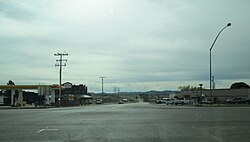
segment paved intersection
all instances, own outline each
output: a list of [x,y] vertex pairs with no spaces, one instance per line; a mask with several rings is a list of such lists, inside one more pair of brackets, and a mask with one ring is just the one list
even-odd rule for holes
[[43,109],[22,109],[0,110],[0,141],[21,141],[26,142],[30,141],[43,142],[47,141],[62,142],[133,142],[155,142],[183,142],[181,141],[190,142],[245,142],[249,140],[250,136],[250,107],[211,107],[213,108],[205,107],[201,108],[195,107],[158,105],[145,103],[136,103],[134,104],[125,104],[101,105],[82,107],[59,108]]

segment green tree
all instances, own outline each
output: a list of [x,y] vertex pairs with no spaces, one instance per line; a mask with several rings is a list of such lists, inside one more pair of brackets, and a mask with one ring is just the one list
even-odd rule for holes
[[246,88],[250,88],[250,86],[247,84],[243,82],[235,82],[237,83],[233,83],[230,88],[231,89],[237,89]]
[[6,84],[9,85],[15,85],[15,84],[12,80],[8,80],[10,81]]

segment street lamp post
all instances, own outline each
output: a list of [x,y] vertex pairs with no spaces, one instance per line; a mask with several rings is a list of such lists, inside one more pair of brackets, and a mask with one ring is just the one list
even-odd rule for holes
[[210,96],[210,100],[211,98],[210,102],[212,103],[212,87],[211,89],[212,85],[212,67],[211,63],[212,65],[211,61],[212,63],[211,55],[213,47],[217,39],[223,30],[228,27],[231,26],[231,23],[228,23],[225,27],[221,29],[219,33],[217,35],[213,43],[212,44],[212,45],[209,50],[210,50],[210,92],[209,90]]

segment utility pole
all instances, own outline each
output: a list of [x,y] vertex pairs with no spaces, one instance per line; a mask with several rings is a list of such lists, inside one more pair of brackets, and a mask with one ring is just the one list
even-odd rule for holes
[[215,89],[215,79],[213,75],[212,78],[212,89]]
[[100,76],[102,77],[98,77],[102,79],[102,97],[104,93],[103,90],[103,79],[107,77],[104,77]]
[[198,97],[198,105],[200,105],[202,98],[202,88],[203,84],[199,84],[200,88],[200,95]]
[[58,97],[59,104],[59,108],[61,104],[61,84],[62,80],[61,82],[62,78],[62,66],[66,66],[66,64],[67,60],[62,58],[64,57],[62,56],[68,56],[68,54],[66,53],[57,53],[53,55],[55,56],[59,56],[59,60],[55,60],[58,62],[54,65],[57,66],[59,66],[59,99]]
[[118,96],[120,92],[120,88],[118,86],[117,91]]

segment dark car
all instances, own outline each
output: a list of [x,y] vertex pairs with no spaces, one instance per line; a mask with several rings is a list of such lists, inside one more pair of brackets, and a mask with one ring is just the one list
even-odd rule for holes
[[243,104],[247,103],[247,100],[245,98],[241,97],[234,97],[236,98],[228,99],[227,102],[229,104]]
[[119,99],[118,104],[124,104],[124,102],[120,100]]

